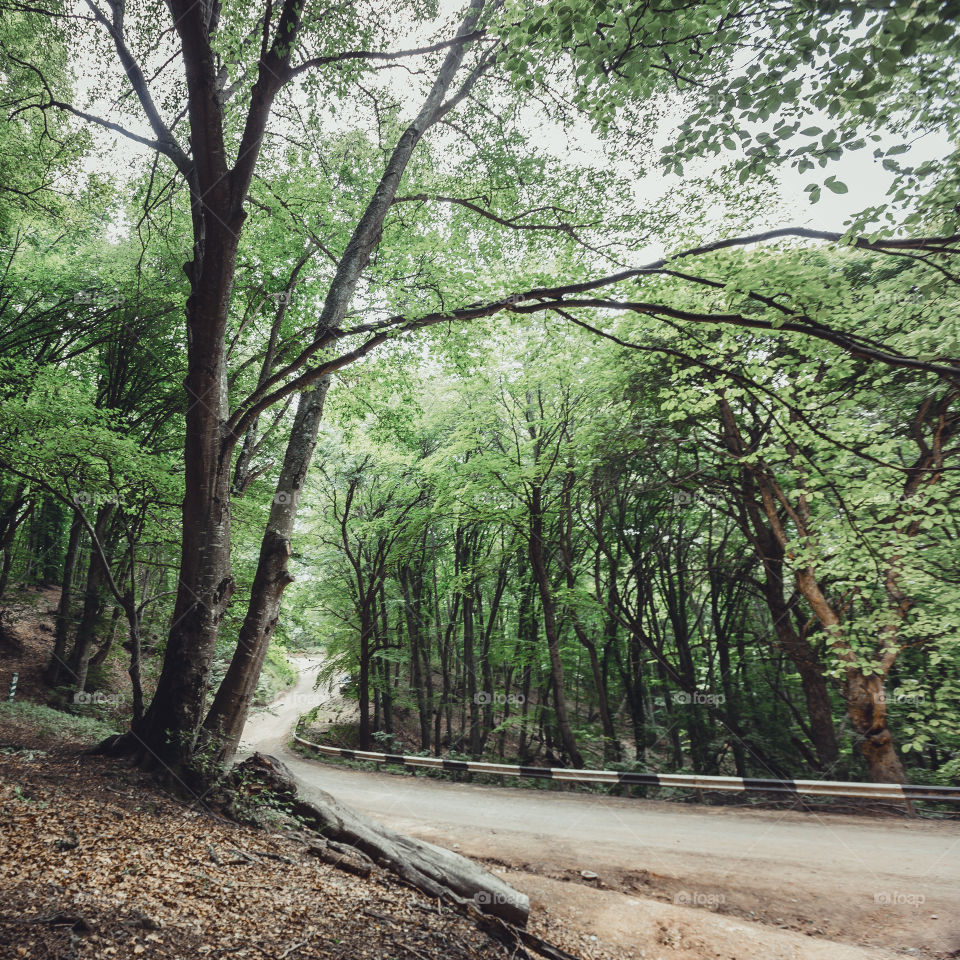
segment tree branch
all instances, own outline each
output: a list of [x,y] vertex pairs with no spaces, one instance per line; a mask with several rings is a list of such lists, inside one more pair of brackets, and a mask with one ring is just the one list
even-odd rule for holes
[[363,51],[351,51],[339,54],[308,59],[295,67],[290,68],[287,74],[288,79],[315,68],[335,63],[358,60],[389,60],[413,57],[440,51],[453,46],[471,42],[484,36],[484,30],[475,31],[427,46],[406,50],[385,52]]

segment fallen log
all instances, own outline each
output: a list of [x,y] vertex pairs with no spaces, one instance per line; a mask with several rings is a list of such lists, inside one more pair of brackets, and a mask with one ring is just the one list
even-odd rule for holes
[[529,901],[527,897],[469,859],[431,843],[406,836],[378,823],[338,801],[325,791],[311,789],[309,799],[301,794],[294,776],[287,766],[272,756],[255,753],[233,768],[232,777],[236,788],[250,794],[267,791],[286,805],[291,814],[334,845],[344,844],[356,849],[382,868],[389,870],[431,897],[472,904],[479,910],[519,927],[525,926],[529,913]]

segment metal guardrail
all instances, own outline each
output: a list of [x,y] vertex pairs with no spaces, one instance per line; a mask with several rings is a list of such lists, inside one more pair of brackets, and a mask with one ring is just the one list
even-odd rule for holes
[[401,765],[407,768],[423,768],[454,772],[466,772],[578,782],[652,786],[722,791],[834,796],[907,801],[922,800],[960,803],[960,787],[929,785],[864,783],[833,781],[763,779],[732,777],[642,773],[626,771],[590,770],[520,766],[483,762],[450,760],[437,757],[413,756],[344,749],[316,744],[294,735],[295,741],[322,754],[356,760]]

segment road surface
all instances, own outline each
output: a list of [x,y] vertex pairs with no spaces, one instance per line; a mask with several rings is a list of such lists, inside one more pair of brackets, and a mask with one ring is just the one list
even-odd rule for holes
[[[676,960],[728,957],[738,960],[891,960],[895,957],[960,957],[960,823],[700,806],[550,791],[456,784],[418,776],[363,772],[304,757],[289,748],[290,732],[298,717],[319,702],[337,705],[335,689],[312,690],[320,659],[302,660],[300,681],[267,711],[252,716],[244,732],[244,747],[282,757],[306,790],[321,788],[388,825],[486,862],[531,897],[533,908],[545,910],[617,955]],[[596,872],[598,880],[583,880],[581,870]]]

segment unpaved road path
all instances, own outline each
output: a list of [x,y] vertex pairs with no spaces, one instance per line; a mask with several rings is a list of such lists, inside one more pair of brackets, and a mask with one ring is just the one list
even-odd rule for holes
[[[306,789],[318,787],[398,830],[447,846],[482,861],[530,896],[533,909],[547,912],[583,935],[585,957],[594,943],[617,955],[655,960],[890,960],[912,956],[941,960],[960,956],[960,823],[923,821],[680,805],[654,801],[451,783],[419,777],[357,771],[302,757],[287,746],[297,717],[322,700],[334,714],[343,708],[334,690],[312,691],[320,659],[300,660],[301,677],[296,686],[265,712],[252,716],[244,732],[245,747],[282,756]],[[583,881],[580,870],[598,873],[598,881]]]

